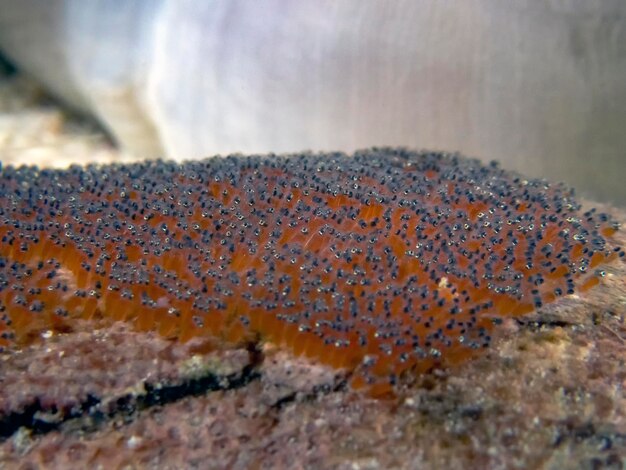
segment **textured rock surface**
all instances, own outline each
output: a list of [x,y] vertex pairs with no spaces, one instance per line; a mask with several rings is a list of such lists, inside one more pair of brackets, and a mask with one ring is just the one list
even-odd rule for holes
[[[87,330],[88,325],[82,324],[79,329],[18,351],[0,356],[0,374],[2,386],[0,393],[0,425],[11,431],[20,424],[28,424],[31,419],[36,427],[47,430],[69,418],[86,414],[99,419],[122,408],[134,408],[143,402],[159,400],[156,395],[193,393],[194,386],[204,389],[219,389],[243,379],[250,364],[249,354],[246,350],[211,352],[206,342],[193,341],[184,345],[149,334],[137,334],[118,324],[93,331]],[[206,383],[194,384],[204,378]],[[176,390],[186,386],[189,390]]]
[[[488,353],[460,368],[426,375],[397,401],[369,400],[342,387],[342,377],[329,370],[268,349],[254,353],[210,351],[196,344],[175,345],[150,334],[133,333],[122,326],[92,331],[81,329],[49,339],[24,351],[2,356],[0,363],[0,411],[20,413],[37,398],[40,404],[35,419],[48,425],[19,427],[0,443],[0,468],[120,468],[125,466],[167,468],[414,468],[418,467],[563,468],[622,468],[626,463],[626,264],[611,265],[602,283],[581,297],[566,297],[521,322],[511,322]],[[80,132],[62,126],[57,135],[59,139],[80,139]],[[167,395],[153,392],[159,384],[184,386]],[[211,381],[209,377],[225,377],[233,373],[248,378],[244,381]],[[624,223],[626,213],[604,208]],[[618,242],[625,245],[624,233],[618,235]],[[89,401],[88,396],[98,397],[100,402]],[[7,117],[0,101],[0,115]]]

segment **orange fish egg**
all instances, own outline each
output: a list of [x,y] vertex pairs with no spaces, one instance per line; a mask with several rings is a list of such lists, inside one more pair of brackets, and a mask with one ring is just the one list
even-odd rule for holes
[[67,170],[41,170],[34,167],[4,168],[0,171],[0,346],[22,345],[43,329],[62,329],[76,318],[106,318],[133,323],[140,331],[154,330],[183,340],[206,335],[230,345],[263,340],[332,366],[352,370],[352,385],[384,393],[403,374],[461,362],[490,344],[493,326],[503,318],[525,314],[563,295],[590,288],[597,282],[596,267],[625,254],[610,238],[618,227],[609,217],[594,210],[582,213],[571,191],[562,186],[530,179],[456,155],[412,152],[400,149],[373,149],[348,156],[340,153],[216,158],[180,164],[158,161],[126,165],[72,167]]

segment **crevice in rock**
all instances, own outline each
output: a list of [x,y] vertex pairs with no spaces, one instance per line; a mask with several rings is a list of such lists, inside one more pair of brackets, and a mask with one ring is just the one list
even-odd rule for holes
[[244,387],[251,382],[260,378],[258,370],[258,361],[252,356],[252,362],[240,371],[229,375],[216,375],[211,373],[179,383],[159,385],[159,384],[144,383],[145,393],[123,395],[114,400],[105,402],[101,397],[89,395],[85,401],[67,410],[59,410],[54,407],[44,408],[38,399],[18,412],[14,411],[0,417],[0,442],[9,438],[21,428],[25,428],[35,435],[40,435],[55,431],[71,424],[72,429],[77,429],[90,433],[112,419],[121,417],[131,419],[140,411],[178,401],[187,397],[198,396],[211,392],[232,390]]
[[21,411],[17,412],[13,411],[5,415],[0,417],[0,441],[9,437],[19,429],[23,427],[28,429],[37,434],[44,434],[58,428],[63,422],[80,417],[93,408],[99,405],[101,400],[94,396],[88,395],[86,400],[79,405],[65,410],[58,410],[56,407],[46,408],[42,406],[39,399],[37,399]]
[[522,328],[527,329],[531,331],[538,331],[542,329],[567,328],[571,327],[576,324],[569,321],[553,318],[545,318],[523,319],[517,318],[519,319],[515,319],[516,323]]
[[313,400],[322,395],[328,395],[328,394],[341,391],[346,390],[347,386],[347,380],[340,380],[335,385],[326,384],[314,387],[310,392],[306,393],[297,390],[279,399],[271,405],[271,408],[279,411],[289,404],[297,401],[302,402],[308,402]]

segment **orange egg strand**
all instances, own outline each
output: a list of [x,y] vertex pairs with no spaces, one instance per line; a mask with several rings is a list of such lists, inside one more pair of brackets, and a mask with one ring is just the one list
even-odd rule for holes
[[597,267],[625,254],[611,239],[618,227],[608,216],[592,210],[583,214],[567,188],[520,176],[455,155],[411,152],[399,149],[374,149],[347,156],[343,154],[231,157],[179,164],[158,161],[129,165],[72,167],[68,170],[40,170],[34,167],[5,168],[0,171],[0,347],[25,342],[43,329],[64,329],[75,318],[103,317],[132,323],[140,330],[152,330],[184,341],[200,335],[235,344],[257,340],[268,341],[327,364],[354,370],[352,385],[385,391],[406,371],[424,371],[436,364],[455,364],[490,344],[492,327],[505,317],[523,315],[563,295],[592,287],[603,273]]

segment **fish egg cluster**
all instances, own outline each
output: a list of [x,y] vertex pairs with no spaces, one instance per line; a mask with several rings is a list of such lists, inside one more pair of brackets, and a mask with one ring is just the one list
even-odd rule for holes
[[358,152],[350,156],[341,153],[217,158],[180,164],[160,161],[123,165],[71,167],[67,170],[4,167],[0,172],[0,348],[23,344],[45,329],[63,331],[76,318],[104,318],[132,322],[138,330],[153,330],[182,340],[205,335],[230,345],[265,340],[331,366],[352,370],[352,385],[383,393],[409,371],[424,371],[436,364],[455,364],[490,344],[493,327],[504,318],[522,315],[558,298],[598,283],[600,265],[625,255],[611,240],[618,226],[606,215],[592,210],[583,213],[568,188],[521,176],[454,155],[384,148]]

